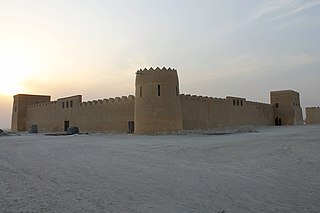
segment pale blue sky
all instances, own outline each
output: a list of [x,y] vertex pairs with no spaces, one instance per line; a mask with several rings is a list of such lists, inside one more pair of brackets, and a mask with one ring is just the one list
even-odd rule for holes
[[134,94],[134,73],[138,68],[162,66],[177,68],[180,80],[180,89],[182,93],[222,97],[229,95],[245,97],[250,100],[265,102],[269,102],[269,90],[292,89],[300,92],[303,107],[320,105],[319,95],[320,85],[320,0],[268,0],[264,1],[254,0],[209,0],[117,0],[112,1],[102,0],[0,0],[0,70],[2,76],[0,80],[0,128],[10,127],[12,93],[50,94],[53,99],[76,94],[82,94],[86,100]]

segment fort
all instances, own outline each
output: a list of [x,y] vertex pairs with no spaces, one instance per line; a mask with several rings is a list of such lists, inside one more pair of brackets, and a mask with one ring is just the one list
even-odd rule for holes
[[[270,92],[270,104],[249,101],[241,97],[212,98],[186,94],[180,94],[177,70],[169,68],[150,68],[136,71],[135,90],[135,95],[95,100],[83,102],[81,95],[62,98],[52,101],[50,96],[20,94],[14,96],[11,127],[12,131],[26,131],[33,125],[37,125],[40,132],[56,132],[65,131],[72,126],[77,126],[81,131],[144,134],[178,133],[182,131],[195,130],[206,130],[229,127],[252,126],[289,125],[303,124],[302,110],[300,106],[300,93],[290,90],[274,91]],[[308,115],[319,113],[319,108],[309,108],[307,112],[307,123],[315,122],[310,118],[308,121]]]

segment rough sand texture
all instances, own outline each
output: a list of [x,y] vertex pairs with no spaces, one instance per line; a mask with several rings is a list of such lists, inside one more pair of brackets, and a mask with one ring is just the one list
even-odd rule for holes
[[320,212],[320,126],[291,126],[289,127],[272,127],[260,129],[258,133],[249,133],[225,135],[192,135],[158,136],[110,135],[99,134],[91,135],[51,137],[40,134],[4,137],[0,138],[0,212],[223,212],[305,212]]

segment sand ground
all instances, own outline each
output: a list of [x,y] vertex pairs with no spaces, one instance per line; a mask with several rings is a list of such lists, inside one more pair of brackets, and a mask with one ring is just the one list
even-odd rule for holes
[[258,133],[248,133],[224,135],[203,135],[199,134],[155,136],[115,135],[101,134],[70,136],[46,136],[42,134],[0,137],[0,212],[223,212],[320,212],[320,125],[306,126],[267,127],[258,129]]

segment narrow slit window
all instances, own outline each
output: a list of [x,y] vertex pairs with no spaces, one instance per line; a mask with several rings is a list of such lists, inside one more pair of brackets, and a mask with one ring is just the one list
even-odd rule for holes
[[64,108],[65,104],[64,106],[64,102],[62,102],[62,108]]
[[158,85],[158,96],[160,96],[160,85]]
[[233,100],[233,105],[236,105],[236,100]]
[[237,100],[237,106],[239,106],[239,100]]
[[179,88],[180,87],[176,86],[176,96],[180,95],[179,94]]
[[69,108],[69,102],[67,100],[66,104],[66,108]]
[[241,100],[240,104],[241,102],[241,106],[243,106],[243,101]]
[[142,86],[140,86],[140,97],[142,97]]
[[71,99],[70,104],[71,109],[73,106],[73,101]]

